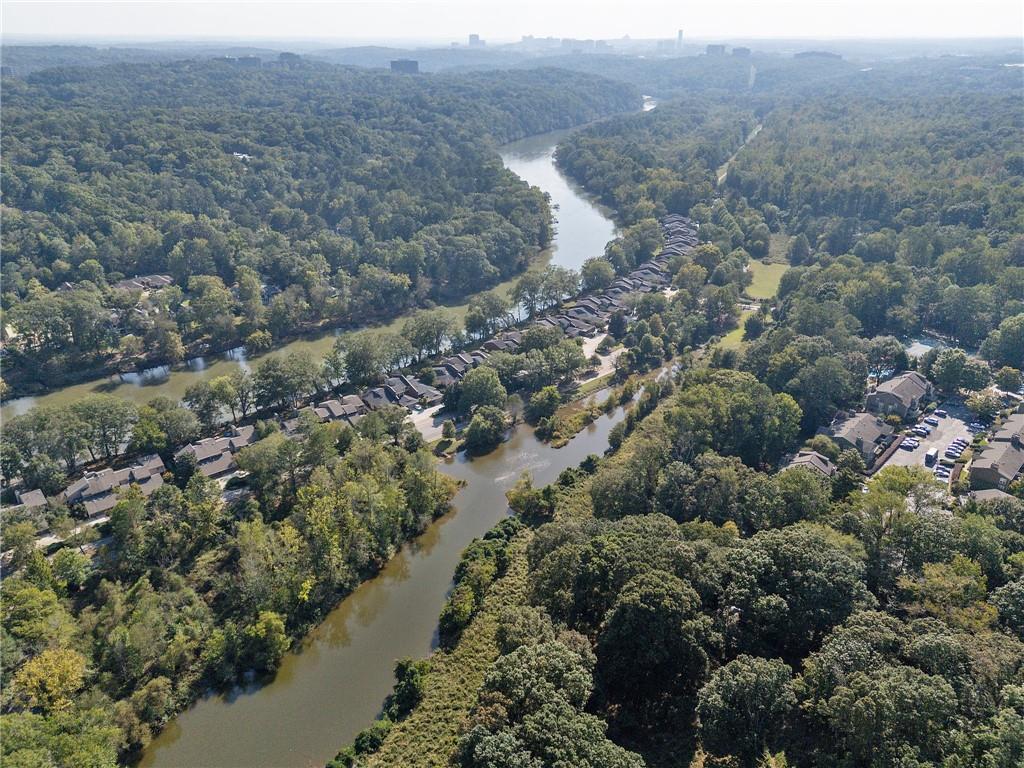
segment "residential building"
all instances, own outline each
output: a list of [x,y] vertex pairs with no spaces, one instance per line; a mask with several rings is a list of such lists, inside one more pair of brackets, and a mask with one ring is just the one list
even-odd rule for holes
[[119,281],[112,286],[116,289],[131,291],[139,291],[143,292],[163,288],[174,284],[171,275],[155,274],[149,275],[137,276]]
[[875,415],[867,413],[856,413],[836,420],[827,432],[842,449],[855,449],[861,454],[866,466],[870,468],[879,454],[890,444],[894,433],[894,428]]
[[240,450],[256,441],[255,427],[250,425],[231,429],[229,433],[222,436],[205,438],[189,444],[175,453],[176,460],[189,453],[195,458],[197,471],[207,477],[217,477],[235,469],[234,455]]
[[163,484],[162,473],[166,470],[163,462],[158,455],[149,455],[131,466],[117,470],[108,468],[95,472],[86,473],[82,478],[68,486],[61,496],[68,506],[81,505],[89,517],[103,513],[114,507],[117,502],[117,491],[136,484],[147,497]]
[[813,450],[800,450],[797,455],[785,468],[786,469],[801,467],[809,469],[827,479],[831,479],[837,470],[834,464],[827,457]]
[[878,385],[875,390],[866,396],[866,406],[869,411],[885,415],[896,414],[902,418],[921,410],[932,400],[933,390],[931,383],[923,376],[916,372],[904,372]]
[[976,502],[985,502],[1007,500],[1013,500],[1017,498],[1001,490],[992,488],[994,489],[985,489],[972,491],[970,495]]
[[990,442],[972,462],[970,470],[970,481],[972,489],[1004,489],[1024,472],[1024,414],[1014,414],[1005,421],[993,436]]
[[40,489],[17,491],[15,495],[17,500],[22,507],[26,509],[33,509],[45,506],[47,502],[45,496]]
[[346,395],[341,398],[323,401],[314,408],[314,413],[323,421],[334,421],[343,420],[355,425],[361,417],[368,413],[368,408],[361,398],[355,395]]
[[419,69],[418,60],[406,59],[399,59],[390,61],[390,70],[393,72],[405,74],[419,74]]

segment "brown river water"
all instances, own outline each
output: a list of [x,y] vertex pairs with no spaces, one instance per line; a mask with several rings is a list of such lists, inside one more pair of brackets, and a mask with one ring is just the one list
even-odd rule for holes
[[[377,576],[358,587],[285,657],[272,682],[237,689],[228,695],[207,695],[171,722],[147,749],[139,765],[144,768],[301,768],[323,765],[375,718],[392,686],[394,661],[402,657],[426,657],[436,645],[437,620],[461,552],[475,538],[483,535],[509,513],[504,493],[525,470],[538,485],[549,484],[566,468],[576,466],[590,453],[601,454],[607,448],[609,431],[624,415],[621,408],[599,419],[557,451],[535,439],[530,428],[521,424],[504,444],[489,455],[470,460],[461,454],[441,468],[466,484],[454,499],[452,511],[429,526],[426,532],[396,555]],[[558,131],[506,145],[501,152],[507,167],[550,194],[559,226],[551,252],[552,263],[576,269],[590,256],[599,256],[615,229],[607,215],[558,172],[553,163],[553,150],[567,132]],[[220,360],[200,371],[173,371],[166,382],[146,386],[134,381],[113,384],[114,391],[144,401],[161,393],[177,397],[194,378],[218,374],[244,361]],[[331,335],[320,340],[295,342],[322,354],[334,340]]]

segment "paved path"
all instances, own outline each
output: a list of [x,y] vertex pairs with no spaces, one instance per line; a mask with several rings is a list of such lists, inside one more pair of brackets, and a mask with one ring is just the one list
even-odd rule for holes
[[443,424],[446,419],[438,416],[439,411],[443,408],[443,403],[423,410],[417,413],[411,413],[410,418],[415,428],[419,430],[425,441],[432,442],[441,438],[442,434]]

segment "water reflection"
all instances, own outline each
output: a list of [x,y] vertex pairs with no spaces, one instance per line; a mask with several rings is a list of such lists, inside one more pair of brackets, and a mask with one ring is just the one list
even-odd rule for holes
[[[422,535],[390,560],[376,577],[358,586],[284,660],[274,679],[259,687],[248,686],[226,695],[210,695],[176,718],[149,747],[141,762],[142,767],[183,766],[275,768],[323,765],[376,716],[393,683],[392,671],[396,658],[427,656],[437,644],[437,619],[451,585],[452,575],[463,549],[509,513],[504,493],[527,470],[539,486],[553,482],[564,468],[576,466],[589,454],[604,452],[610,430],[625,416],[621,409],[603,415],[560,450],[538,442],[525,424],[513,430],[507,442],[487,456],[469,458],[462,454],[441,465],[442,471],[465,483],[454,500],[452,511],[429,525]],[[559,224],[553,250],[553,263],[577,269],[587,257],[600,255],[614,231],[611,221],[558,173],[551,161],[555,145],[568,132],[558,132],[508,145],[502,157],[511,169],[548,192],[558,209]],[[178,390],[182,378],[209,377],[221,366],[237,366],[242,360],[217,361],[199,374],[175,372],[168,386]],[[333,333],[313,342],[297,342],[285,349],[327,349],[333,342]]]
[[588,454],[604,452],[610,430],[625,414],[619,409],[602,416],[560,450],[538,442],[527,425],[515,428],[508,441],[491,454],[470,459],[462,455],[442,466],[444,472],[466,483],[456,496],[452,511],[429,525],[424,534],[389,561],[377,577],[359,586],[307,636],[294,653],[287,654],[276,677],[261,687],[248,686],[226,695],[209,696],[178,717],[175,726],[160,734],[146,754],[142,766],[248,766],[270,768],[322,764],[375,717],[392,684],[393,661],[404,656],[425,657],[437,644],[437,618],[451,584],[451,576],[464,548],[509,513],[504,493],[524,471],[530,471],[537,484],[551,483],[564,468],[578,465]]

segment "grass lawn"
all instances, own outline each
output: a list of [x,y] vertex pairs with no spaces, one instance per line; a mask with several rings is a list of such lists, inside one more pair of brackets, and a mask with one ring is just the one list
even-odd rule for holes
[[783,274],[788,268],[787,264],[770,263],[754,260],[750,260],[749,268],[753,275],[753,282],[745,290],[745,294],[755,299],[768,299],[774,297],[776,293]]
[[446,768],[457,743],[460,725],[476,700],[477,692],[490,665],[499,655],[494,639],[499,615],[504,607],[527,603],[527,570],[526,547],[533,533],[528,530],[520,534],[509,546],[509,565],[505,574],[491,586],[481,609],[463,633],[457,646],[449,653],[438,651],[432,657],[432,668],[427,677],[423,699],[407,719],[395,725],[376,754],[367,756],[366,765],[370,767],[399,766],[406,768]]
[[770,234],[768,257],[764,260],[767,262],[788,264],[788,252],[790,244],[793,238],[789,235],[782,232]]
[[718,346],[725,349],[737,349],[743,345],[744,323],[747,317],[754,313],[750,311],[743,311],[740,316],[738,327],[721,338]]

